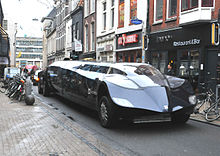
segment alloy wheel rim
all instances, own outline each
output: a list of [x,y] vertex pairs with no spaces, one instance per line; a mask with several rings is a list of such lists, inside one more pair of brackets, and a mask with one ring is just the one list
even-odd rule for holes
[[102,102],[100,107],[100,111],[102,120],[107,121],[108,119],[107,107],[106,106],[104,102]]

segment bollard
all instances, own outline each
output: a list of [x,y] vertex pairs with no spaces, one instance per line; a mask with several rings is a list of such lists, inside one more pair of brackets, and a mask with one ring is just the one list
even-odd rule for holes
[[28,105],[33,105],[35,101],[34,95],[32,93],[32,84],[30,79],[29,76],[26,80],[25,85],[25,103]]

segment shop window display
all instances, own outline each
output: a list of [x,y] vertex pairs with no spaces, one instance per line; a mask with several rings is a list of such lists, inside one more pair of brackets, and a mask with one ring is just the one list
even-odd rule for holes
[[179,75],[177,76],[188,79],[190,81],[194,88],[196,88],[198,82],[199,70],[199,51],[197,50],[193,50],[189,51],[185,51],[181,52],[179,59]]

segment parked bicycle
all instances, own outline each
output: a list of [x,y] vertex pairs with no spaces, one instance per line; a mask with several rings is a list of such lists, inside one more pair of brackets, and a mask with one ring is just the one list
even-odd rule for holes
[[205,83],[200,83],[200,85],[202,88],[202,90],[206,90],[203,93],[197,94],[197,104],[194,110],[195,115],[196,114],[198,113],[204,116],[204,118],[208,121],[213,121],[219,118],[220,116],[218,107],[219,105],[220,100],[219,97],[216,101],[216,96],[215,94],[209,86],[210,86],[209,83],[210,83],[209,81],[207,86]]
[[12,80],[10,80],[7,84],[7,90],[6,88],[5,93],[9,98],[19,100],[19,101],[24,100],[26,104],[31,105],[33,104],[35,100],[33,95],[32,94],[32,85],[30,80],[24,76],[15,75]]
[[5,84],[3,80],[0,80],[0,91],[1,93],[5,93],[6,89],[7,86]]

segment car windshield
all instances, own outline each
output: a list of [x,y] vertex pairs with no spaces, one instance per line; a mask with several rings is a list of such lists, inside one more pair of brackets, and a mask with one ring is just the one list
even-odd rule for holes
[[[169,85],[167,80],[165,76],[157,69],[149,65],[141,65],[137,66],[133,65],[127,65],[132,69],[134,73],[139,75],[139,78],[135,78],[134,76],[133,79],[131,75],[130,79],[131,78],[137,83],[141,86],[144,87],[149,86],[149,83],[145,82],[147,81],[151,81],[155,84],[162,86],[166,86],[168,87]],[[147,75],[147,80],[146,78]]]

